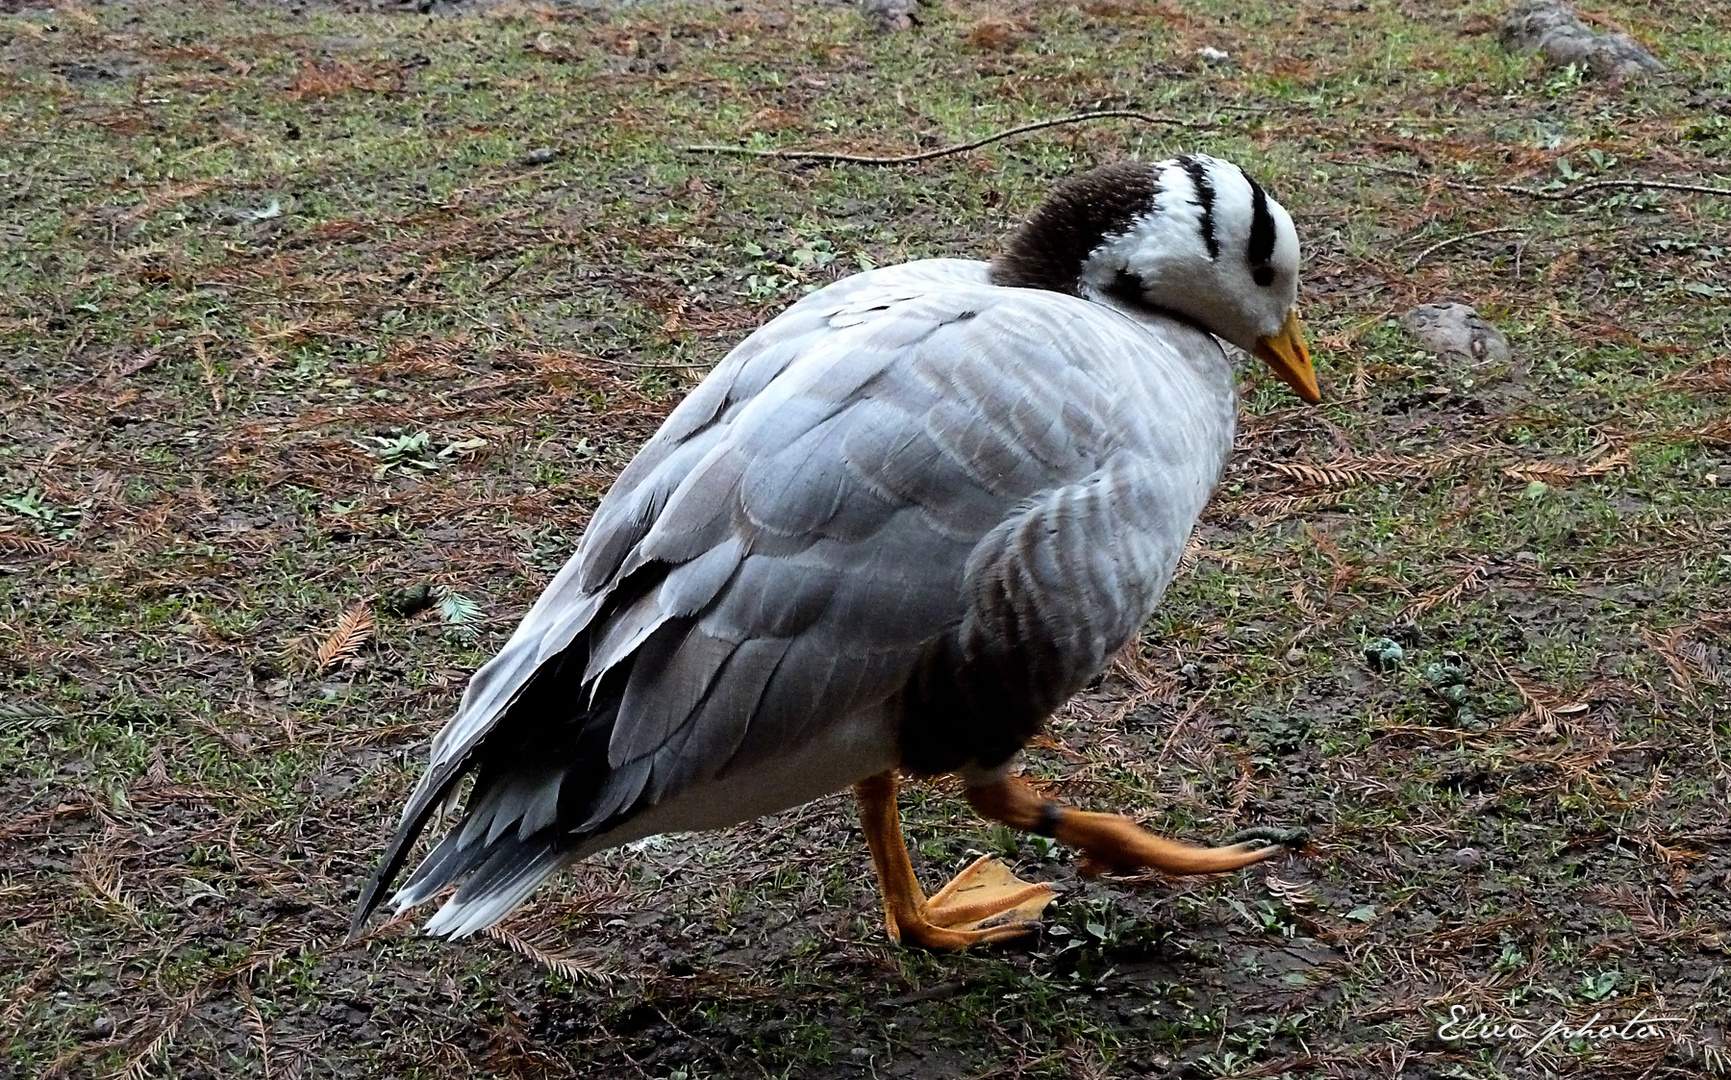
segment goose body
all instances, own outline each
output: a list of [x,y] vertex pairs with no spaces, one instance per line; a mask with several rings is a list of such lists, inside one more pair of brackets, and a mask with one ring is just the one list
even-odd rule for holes
[[[566,863],[648,834],[724,827],[903,770],[960,774],[972,792],[1005,791],[1012,757],[1057,706],[1100,673],[1154,609],[1231,450],[1236,407],[1233,372],[1209,325],[1125,286],[1127,275],[1160,273],[1142,251],[1162,228],[1218,252],[1228,232],[1197,214],[1197,188],[1172,193],[1195,172],[1188,160],[1103,170],[1119,228],[1077,242],[1066,233],[1022,234],[995,263],[940,258],[867,271],[806,296],[746,339],[672,413],[604,497],[576,551],[503,648],[472,680],[456,716],[440,734],[355,924],[376,905],[434,810],[473,774],[463,816],[393,898],[401,909],[462,881],[427,930],[461,936],[493,924]],[[1251,348],[1303,352],[1288,292]],[[1260,189],[1245,177],[1250,212],[1242,242],[1258,231]],[[1203,158],[1213,183],[1243,175],[1233,166]],[[1084,247],[1079,257],[1050,254],[1065,242]]]

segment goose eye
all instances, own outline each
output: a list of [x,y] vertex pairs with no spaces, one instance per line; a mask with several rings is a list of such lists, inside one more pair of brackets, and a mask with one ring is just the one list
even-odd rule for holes
[[1263,287],[1271,285],[1275,277],[1275,272],[1272,267],[1265,265],[1254,268],[1252,277],[1256,285]]

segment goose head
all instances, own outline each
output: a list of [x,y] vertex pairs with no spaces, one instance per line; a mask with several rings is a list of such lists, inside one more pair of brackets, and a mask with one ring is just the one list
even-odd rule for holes
[[1295,305],[1300,257],[1298,238],[1289,214],[1237,165],[1198,153],[1160,162],[1118,162],[1060,183],[992,262],[991,278],[997,285],[1051,289],[1092,300],[1158,311],[1184,318],[1261,359],[1307,403],[1322,400]]

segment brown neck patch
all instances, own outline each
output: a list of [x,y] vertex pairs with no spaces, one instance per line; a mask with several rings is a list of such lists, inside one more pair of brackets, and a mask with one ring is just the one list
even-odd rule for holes
[[1076,295],[1084,261],[1108,237],[1124,233],[1138,217],[1149,211],[1158,190],[1157,173],[1152,163],[1127,161],[1107,165],[1061,183],[1040,205],[991,263],[989,277],[996,286],[1037,288]]

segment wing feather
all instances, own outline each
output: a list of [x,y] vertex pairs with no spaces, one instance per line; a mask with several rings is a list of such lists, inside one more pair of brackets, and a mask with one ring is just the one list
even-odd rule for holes
[[850,429],[855,425],[854,408],[826,417],[779,451],[758,456],[744,474],[740,495],[742,513],[753,526],[787,537],[798,537],[819,532],[841,511],[851,493],[841,450]]
[[842,578],[842,570],[821,562],[821,552],[816,556],[801,554],[789,557],[753,553],[744,560],[734,578],[704,615],[713,625],[734,627],[741,633],[748,627],[755,636],[794,638],[802,634],[823,617]]
[[782,637],[745,641],[732,654],[702,703],[694,710],[684,725],[655,752],[648,798],[657,803],[675,791],[715,777],[734,759],[759,711],[764,692],[792,642]]
[[[964,414],[933,405],[910,415],[882,404],[870,410],[869,421],[850,428],[843,446],[844,459],[856,485],[880,501],[917,506],[935,527],[952,538],[968,541],[978,538],[981,523],[1002,514],[1004,498],[986,485],[997,483],[998,465],[964,461],[952,445],[945,445],[955,427],[967,422]],[[993,477],[988,482],[979,475],[982,471]]]
[[613,768],[653,754],[686,722],[740,642],[709,634],[688,620],[673,620],[652,635],[634,659],[608,750],[608,762]]

